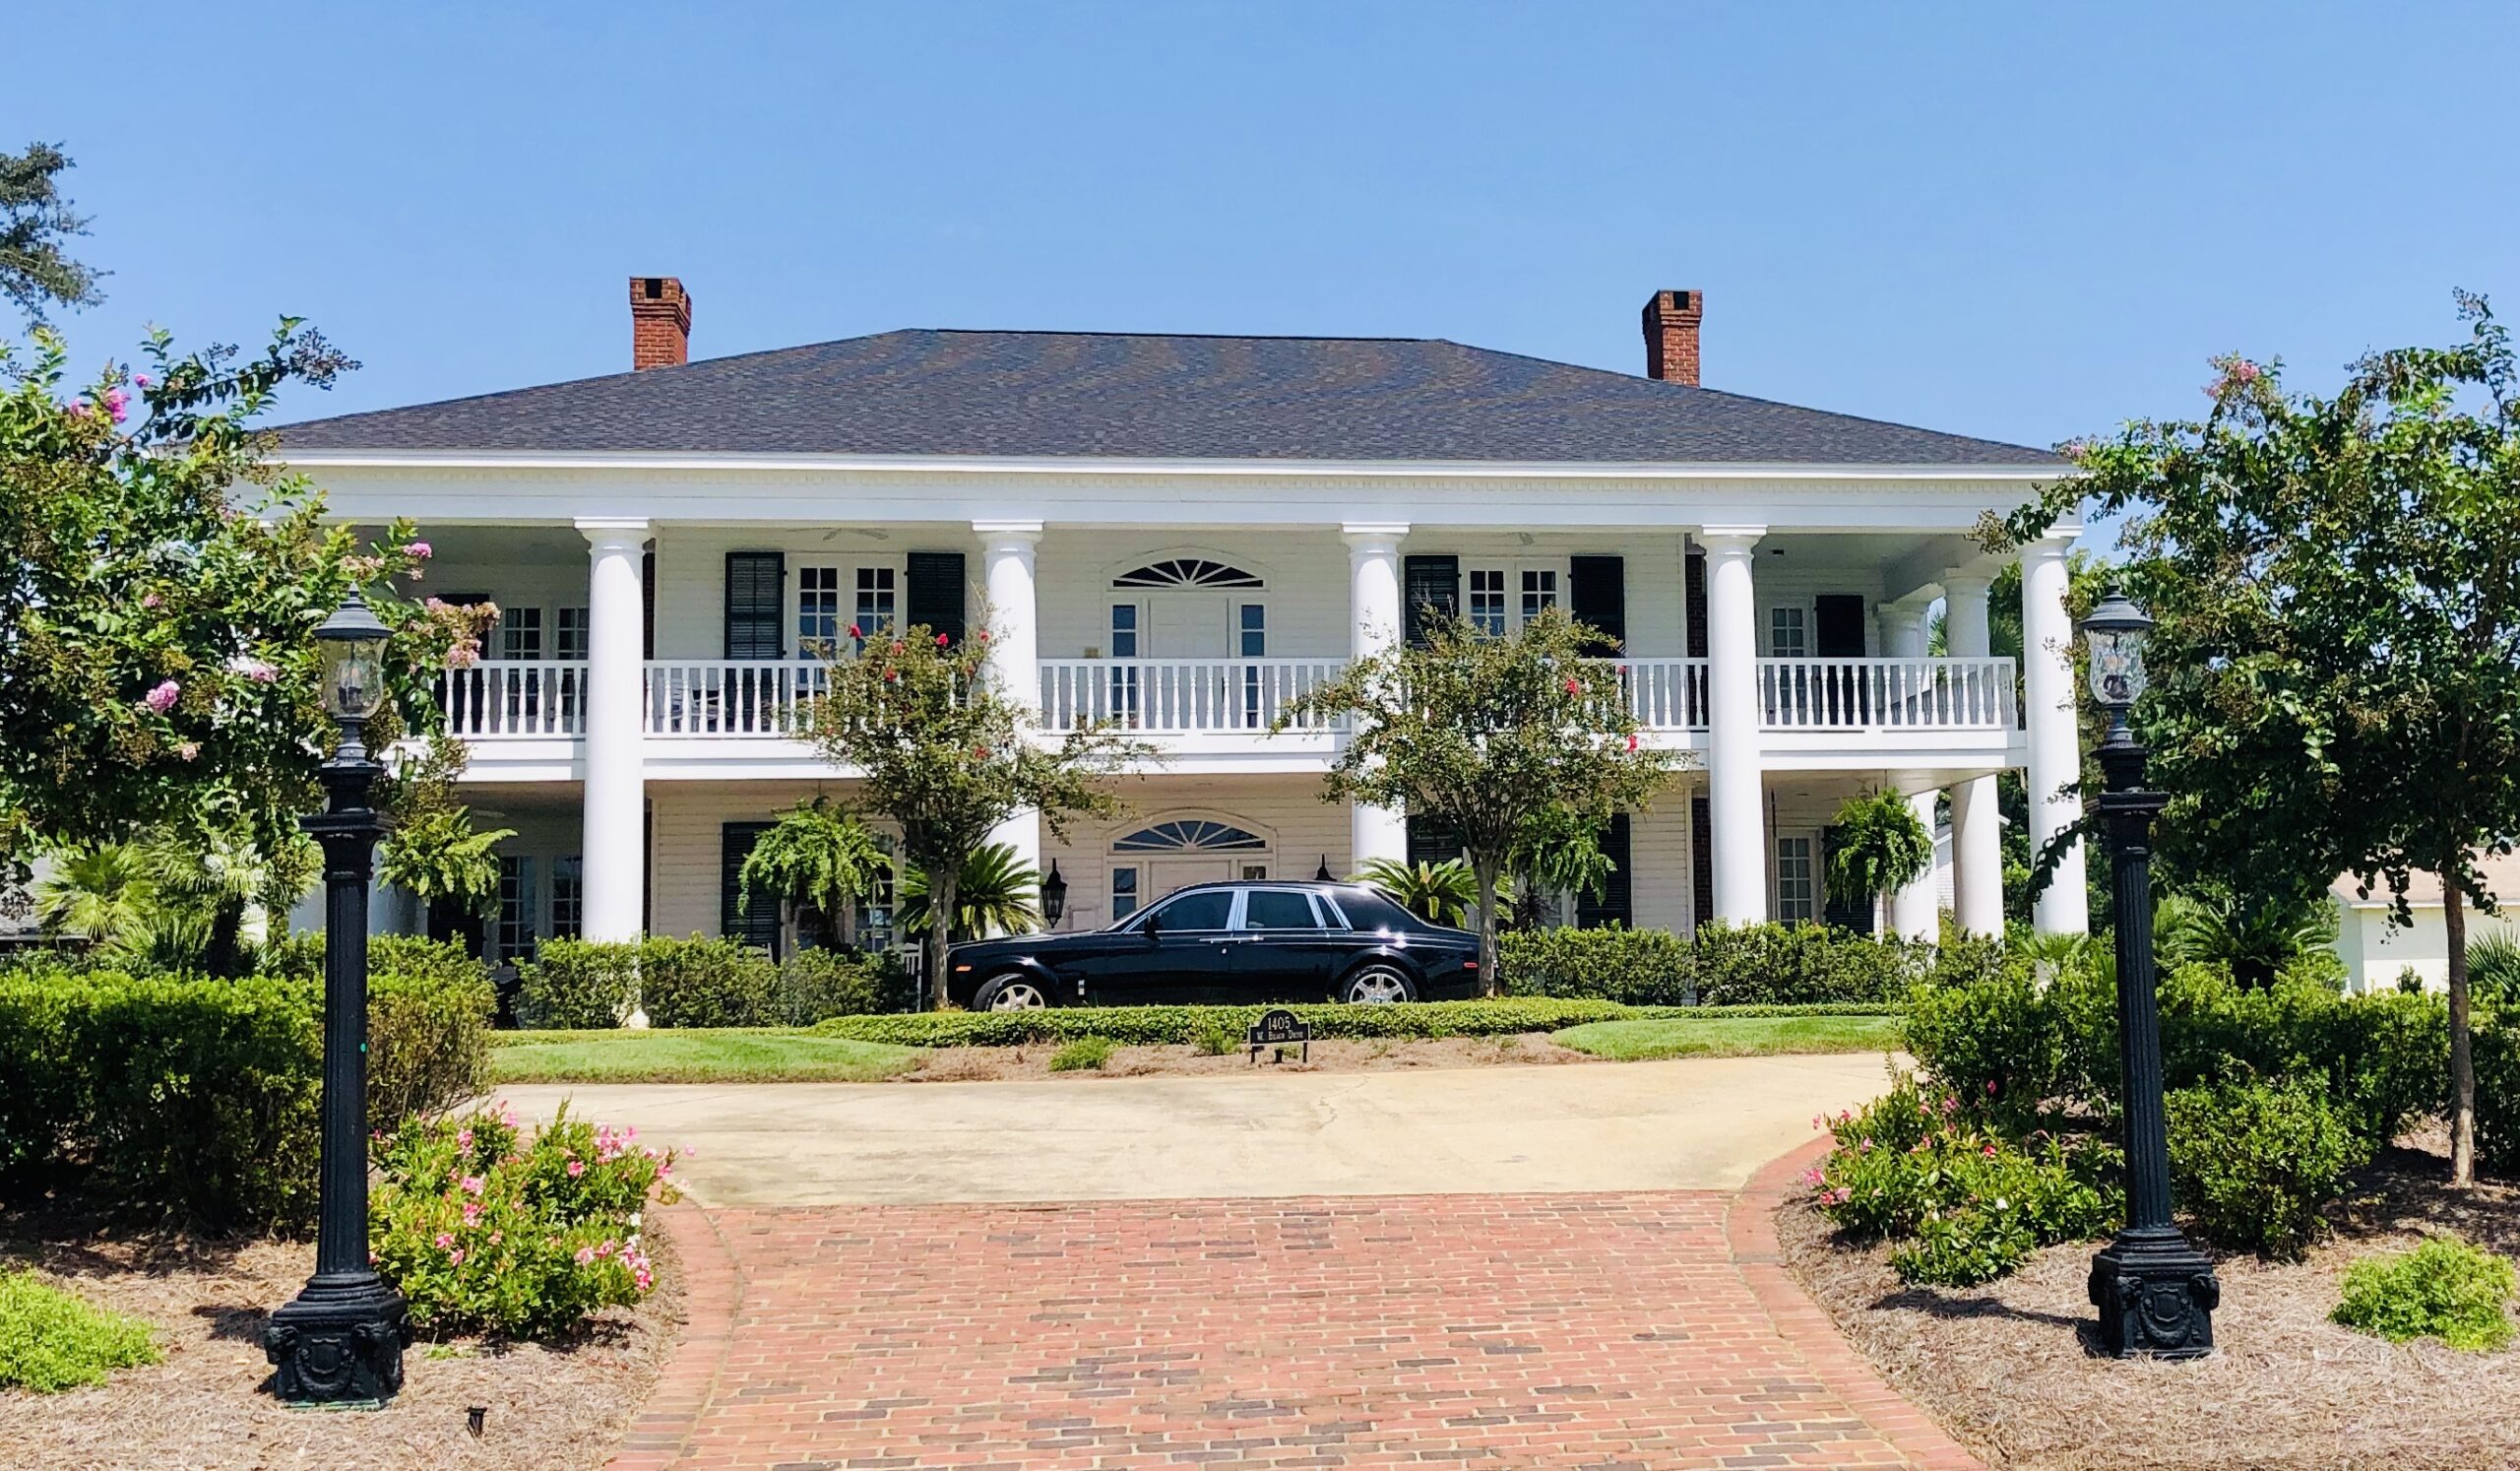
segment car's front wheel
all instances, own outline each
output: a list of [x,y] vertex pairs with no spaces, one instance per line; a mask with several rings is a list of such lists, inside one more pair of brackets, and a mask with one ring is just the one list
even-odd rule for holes
[[1415,988],[1406,976],[1394,967],[1384,964],[1372,964],[1362,968],[1348,978],[1341,988],[1340,994],[1343,1001],[1352,1004],[1386,1004],[1415,999]]
[[983,983],[975,993],[974,1010],[1012,1011],[1042,1008],[1051,1004],[1044,989],[1031,977],[1018,973],[993,978]]

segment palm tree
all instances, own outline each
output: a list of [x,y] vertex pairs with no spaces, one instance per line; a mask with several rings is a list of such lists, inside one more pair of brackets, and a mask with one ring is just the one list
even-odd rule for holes
[[139,844],[123,842],[55,850],[49,873],[33,887],[36,919],[43,931],[101,944],[140,927],[157,904],[156,871]]
[[2158,954],[2168,963],[2204,963],[2228,966],[2236,982],[2245,989],[2266,989],[2285,966],[2308,952],[2334,945],[2342,924],[2336,903],[2324,893],[2301,898],[2274,895],[2245,899],[2226,894],[2166,894],[2155,907],[2155,929]]
[[[976,851],[961,868],[954,899],[955,911],[950,930],[959,941],[990,931],[1012,934],[1028,933],[1039,927],[1040,919],[1036,902],[1040,876],[1038,870],[1023,863],[1010,844],[987,844]],[[926,874],[914,866],[903,870],[897,925],[904,933],[917,933],[929,925],[929,886]]]
[[1396,903],[1434,924],[1458,926],[1478,899],[1476,877],[1467,861],[1454,859],[1432,863],[1374,859],[1362,864],[1353,878],[1382,892]]

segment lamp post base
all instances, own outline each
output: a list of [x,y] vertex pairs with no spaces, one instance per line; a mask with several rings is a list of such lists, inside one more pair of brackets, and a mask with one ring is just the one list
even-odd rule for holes
[[2209,1258],[2189,1245],[2174,1227],[2123,1230],[2093,1260],[2088,1285],[2089,1300],[2099,1311],[2101,1343],[2113,1357],[2123,1358],[2192,1359],[2213,1352],[2211,1311],[2219,1305],[2220,1288]]
[[275,1366],[274,1390],[280,1400],[298,1405],[379,1405],[400,1390],[403,1378],[403,1353],[412,1336],[404,1301],[371,1271],[329,1280],[319,1274],[296,1299],[275,1311],[264,1331],[267,1359]]

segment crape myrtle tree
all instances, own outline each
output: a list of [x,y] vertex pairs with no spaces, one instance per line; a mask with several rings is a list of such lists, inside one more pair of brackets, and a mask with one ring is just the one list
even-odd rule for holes
[[249,852],[277,860],[301,843],[296,817],[321,805],[315,777],[335,728],[321,710],[315,626],[355,589],[394,631],[388,648],[389,700],[371,743],[430,729],[438,715],[431,677],[478,649],[474,614],[399,596],[395,587],[418,579],[431,548],[400,523],[374,543],[321,520],[321,502],[306,482],[276,466],[253,424],[290,381],[324,387],[350,362],[294,319],[285,319],[261,354],[244,358],[224,347],[179,355],[164,333],[152,334],[141,371],[111,363],[85,386],[70,387],[63,342],[46,328],[0,348],[0,872],[21,881],[35,847],[117,843],[145,827],[190,842],[200,852]]
[[1153,759],[1154,748],[1102,725],[1071,730],[1052,741],[1032,730],[1037,715],[1006,695],[991,675],[986,626],[960,644],[924,625],[869,633],[852,623],[842,646],[825,653],[824,692],[810,705],[812,740],[828,760],[861,774],[860,801],[896,824],[902,859],[926,874],[932,887],[923,950],[928,1004],[942,1005],[951,926],[960,909],[957,890],[963,868],[1002,822],[1030,808],[1053,836],[1064,836],[1073,817],[1115,815],[1121,806],[1108,782],[1133,760]]
[[2460,295],[2466,342],[2376,352],[2357,362],[2333,398],[2284,392],[2276,364],[2219,357],[2202,421],[2135,421],[2110,438],[2065,446],[2084,474],[2009,519],[2006,536],[2034,536],[2084,495],[2109,512],[2125,512],[2126,590],[2159,620],[2145,655],[2152,681],[2135,713],[2171,805],[2161,825],[2166,854],[2190,871],[2222,872],[2236,892],[2311,894],[2342,871],[2392,891],[2401,923],[2414,870],[2441,875],[2449,949],[2450,1173],[2454,1185],[2473,1183],[2475,1081],[2470,1049],[2467,907],[2493,908],[2478,868],[2481,855],[2509,852],[2520,829],[2520,409],[2509,338],[2479,297]]
[[1518,866],[1599,871],[1599,864],[1535,860],[1542,850],[1590,844],[1619,811],[1640,807],[1677,764],[1674,753],[1644,745],[1614,663],[1590,657],[1611,641],[1554,608],[1500,637],[1428,608],[1422,644],[1401,644],[1360,660],[1292,703],[1278,724],[1350,718],[1354,732],[1326,776],[1324,799],[1402,809],[1457,835],[1476,880],[1482,991],[1497,993],[1498,888]]

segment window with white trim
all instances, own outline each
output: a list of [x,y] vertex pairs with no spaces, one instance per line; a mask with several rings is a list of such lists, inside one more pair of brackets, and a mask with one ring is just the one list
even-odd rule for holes
[[551,870],[550,919],[550,936],[557,939],[575,939],[581,936],[583,925],[583,864],[580,856],[571,855],[553,859]]
[[1115,923],[1136,913],[1141,904],[1140,871],[1136,865],[1115,865],[1110,870],[1111,919]]
[[[1248,660],[1264,658],[1267,651],[1267,609],[1263,603],[1245,603],[1238,606],[1237,650],[1241,658]],[[1254,730],[1267,723],[1268,714],[1264,709],[1264,672],[1256,667],[1243,670],[1243,724]]]
[[[1110,608],[1110,652],[1113,660],[1135,660],[1141,655],[1141,608],[1136,603],[1114,603]],[[1139,716],[1140,672],[1136,667],[1114,668],[1109,672],[1109,717],[1127,728],[1136,728]]]
[[1558,574],[1554,568],[1524,568],[1521,573],[1520,620],[1526,623],[1538,617],[1543,611],[1556,607],[1558,602]]
[[1808,655],[1808,640],[1806,610],[1800,606],[1779,606],[1771,608],[1770,629],[1770,656],[1777,658],[1797,659]]
[[1507,630],[1506,571],[1502,568],[1470,568],[1468,575],[1469,621],[1478,631],[1492,637],[1502,637]]
[[840,567],[808,564],[796,568],[796,599],[795,649],[799,656],[812,657],[823,652],[837,650],[844,634],[841,612]]
[[897,939],[896,921],[898,859],[893,839],[879,834],[875,841],[887,860],[870,874],[867,891],[858,899],[859,933],[857,938],[862,949],[877,950],[890,948]]
[[1775,841],[1776,919],[1781,923],[1809,922],[1815,918],[1817,895],[1812,837],[1805,836],[1779,836]]
[[1520,560],[1470,566],[1465,569],[1466,620],[1478,631],[1491,637],[1502,637],[1550,608],[1560,607],[1564,576],[1564,563],[1554,560]]
[[555,608],[555,632],[554,657],[563,661],[584,661],[589,658],[590,648],[591,610],[586,608]]
[[854,582],[855,596],[853,620],[859,628],[863,639],[892,633],[896,627],[897,593],[895,569],[889,566],[861,566],[856,569]]
[[515,661],[539,661],[543,656],[543,628],[542,609],[533,607],[509,607],[502,609],[498,627],[500,659]]
[[531,857],[507,856],[500,857],[496,919],[492,937],[495,950],[494,960],[512,961],[524,959],[532,952],[536,936],[536,865]]

